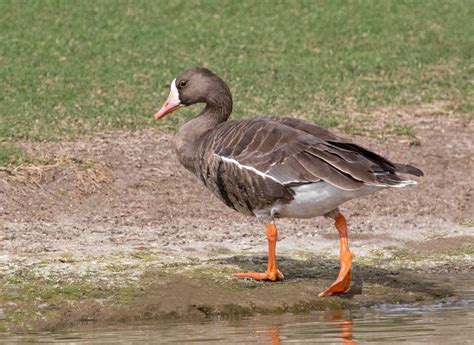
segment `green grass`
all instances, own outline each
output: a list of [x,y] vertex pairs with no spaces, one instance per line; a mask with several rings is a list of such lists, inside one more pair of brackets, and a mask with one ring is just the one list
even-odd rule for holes
[[12,144],[6,143],[0,143],[0,167],[2,166],[15,165],[31,161],[30,159],[26,154],[26,153],[16,146]]
[[15,1],[0,0],[0,142],[23,140],[54,140],[113,129],[133,129],[156,125],[172,129],[181,121],[198,110],[189,108],[155,125],[152,116],[167,96],[169,82],[181,71],[195,65],[207,66],[222,76],[230,85],[234,95],[236,117],[264,114],[289,114],[306,117],[329,127],[339,124],[341,117],[352,111],[364,111],[388,105],[407,105],[446,100],[462,111],[473,111],[472,87],[474,38],[474,7],[472,1],[265,1]]

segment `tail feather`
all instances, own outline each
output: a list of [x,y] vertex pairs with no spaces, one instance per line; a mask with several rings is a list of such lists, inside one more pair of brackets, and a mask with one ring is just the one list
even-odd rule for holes
[[377,182],[384,186],[391,187],[400,188],[409,186],[413,186],[417,184],[417,182],[412,180],[404,180],[397,175],[395,174],[390,173],[386,174],[377,174]]
[[382,156],[367,149],[359,145],[352,143],[345,142],[329,141],[332,145],[342,148],[350,150],[361,154],[365,157],[371,161],[383,171],[394,173],[398,172],[418,176],[424,176],[423,172],[419,169],[413,166],[405,164],[395,163],[392,162]]
[[395,171],[397,172],[404,173],[417,176],[424,176],[424,172],[419,169],[413,166],[405,164],[396,163],[392,163],[394,166],[396,170]]

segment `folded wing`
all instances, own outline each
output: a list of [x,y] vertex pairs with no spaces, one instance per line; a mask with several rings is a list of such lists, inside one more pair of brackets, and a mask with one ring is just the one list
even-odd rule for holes
[[240,169],[246,169],[264,177],[270,178],[285,186],[293,186],[315,182],[323,180],[344,190],[355,190],[360,188],[364,185],[393,186],[402,186],[412,181],[404,181],[397,173],[405,173],[419,176],[423,174],[420,170],[409,165],[393,163],[383,157],[360,146],[352,143],[333,134],[320,127],[306,121],[293,118],[272,116],[226,122],[219,128],[210,143],[212,152],[223,161],[238,165]]

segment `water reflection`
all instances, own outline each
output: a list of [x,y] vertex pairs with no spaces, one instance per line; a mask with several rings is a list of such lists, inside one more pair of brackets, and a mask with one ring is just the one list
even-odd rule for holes
[[255,333],[256,337],[258,338],[262,336],[265,336],[268,340],[269,338],[269,344],[274,345],[281,345],[282,343],[280,337],[280,325],[271,325],[267,330],[263,331],[257,330]]
[[[334,329],[339,332],[340,335],[334,334],[334,338],[340,340],[340,343],[344,345],[354,345],[358,343],[353,338],[353,321],[345,316],[346,312],[342,310],[329,310],[322,313],[318,318],[319,321],[325,329],[329,330]],[[267,339],[266,343],[273,345],[280,345],[284,344],[280,335],[281,324],[274,324],[262,329],[256,330],[254,333],[257,339],[263,343]],[[326,327],[323,326],[326,322]]]
[[353,323],[352,319],[344,318],[344,312],[341,310],[332,310],[324,312],[321,321],[327,322],[331,322],[335,324],[340,327],[341,331],[341,339],[343,345],[352,345],[357,344],[353,339]]

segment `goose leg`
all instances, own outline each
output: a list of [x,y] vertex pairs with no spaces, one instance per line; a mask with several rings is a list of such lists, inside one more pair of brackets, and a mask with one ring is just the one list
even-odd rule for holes
[[329,296],[333,294],[346,292],[349,289],[351,280],[351,271],[352,257],[356,255],[349,251],[348,239],[348,235],[346,219],[341,213],[337,213],[335,217],[335,226],[339,233],[340,241],[340,260],[341,266],[340,271],[337,278],[334,283],[325,290],[319,294],[320,297]]
[[276,251],[277,233],[277,229],[275,223],[269,223],[266,227],[266,234],[268,242],[268,257],[267,270],[264,272],[250,272],[234,273],[233,276],[239,278],[251,278],[256,280],[275,281],[284,277],[282,273],[278,270],[276,262]]

